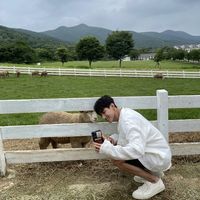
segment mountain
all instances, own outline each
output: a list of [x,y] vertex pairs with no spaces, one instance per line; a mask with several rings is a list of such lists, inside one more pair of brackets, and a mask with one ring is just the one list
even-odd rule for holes
[[84,24],[81,24],[76,26],[70,27],[61,26],[54,30],[53,30],[42,32],[44,34],[64,41],[69,41],[72,43],[77,43],[80,39],[81,38],[87,36],[94,36],[98,38],[101,43],[104,43],[106,38],[107,38],[108,34],[109,34],[113,31],[104,28],[94,27],[88,26]]
[[34,48],[45,47],[53,47],[53,48],[61,46],[67,46],[68,43],[52,37],[39,33],[27,30],[21,29],[7,28],[9,27],[0,26],[0,43],[1,45],[6,44],[14,43],[14,42],[22,40],[27,42],[30,46]]
[[146,36],[151,36],[151,37],[159,39],[168,43],[171,43],[173,45],[177,45],[190,44],[194,44],[199,43],[200,39],[200,36],[193,36],[189,34],[182,31],[179,31],[167,30],[165,31],[160,33],[154,32],[146,32],[140,33]]
[[[188,44],[195,44],[200,43],[200,36],[193,36],[187,33],[180,31],[176,31],[168,30],[160,33],[156,32],[141,32],[141,33],[130,31],[133,35],[133,37],[135,44],[135,48],[156,48],[166,46],[170,46]],[[105,43],[107,36],[113,31],[108,29],[97,27],[95,27],[89,26],[85,24],[81,24],[76,26],[70,27],[61,26],[54,30],[51,30],[43,32],[42,33],[49,36],[59,39],[63,41],[67,41],[73,43],[77,43],[82,37],[89,36],[94,36],[98,38],[101,43]]]
[[[77,43],[80,39],[86,36],[96,36],[103,45],[108,35],[112,33],[112,30],[106,29],[105,28],[89,26],[85,24],[80,24],[80,25],[69,27],[62,26],[55,29],[56,30],[51,30],[43,32],[35,32],[23,29],[7,28],[9,27],[0,26],[0,45],[11,43],[21,40],[26,41],[30,46],[34,48],[43,47],[47,47],[56,48],[62,46],[66,46],[71,44],[73,45]],[[167,30],[161,33],[155,32],[143,32],[139,33],[139,32],[130,31],[133,35],[134,43],[136,48],[151,48],[153,49],[166,46],[170,46],[188,44],[200,44],[200,36],[193,36],[187,33],[180,31]]]

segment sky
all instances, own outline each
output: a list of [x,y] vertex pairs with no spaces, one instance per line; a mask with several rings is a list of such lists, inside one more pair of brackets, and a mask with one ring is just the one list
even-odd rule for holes
[[92,26],[106,28],[112,30],[126,30],[140,32],[149,32],[147,31],[161,32],[166,30],[183,31],[192,35],[196,35],[200,36],[200,27],[199,23],[200,19],[200,0],[0,0],[0,25],[15,28],[21,28],[38,32],[46,31],[55,29],[60,26],[64,26],[68,27],[75,26],[82,23]]

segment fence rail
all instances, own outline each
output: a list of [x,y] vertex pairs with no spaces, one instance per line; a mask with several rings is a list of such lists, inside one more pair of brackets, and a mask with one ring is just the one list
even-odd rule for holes
[[97,69],[81,69],[75,68],[71,69],[55,68],[45,68],[17,67],[13,66],[13,67],[0,66],[0,71],[8,70],[10,74],[11,73],[16,73],[17,69],[18,70],[23,74],[30,74],[34,71],[40,71],[38,72],[47,71],[49,75],[68,76],[81,76],[102,77],[154,77],[156,74],[161,73],[166,78],[200,78],[200,71],[180,71],[160,70],[125,70],[119,69],[115,70]]
[[[92,148],[80,149],[76,148],[70,149],[58,149],[36,150],[10,151],[5,151],[3,145],[3,140],[16,139],[27,139],[44,137],[89,136],[91,131],[99,129],[106,133],[116,133],[117,129],[116,123],[99,122],[95,123],[60,124],[42,125],[3,126],[0,127],[0,174],[5,176],[7,163],[22,163],[45,162],[57,161],[74,160],[101,159],[106,158],[105,156],[98,154]],[[200,108],[200,95],[194,95],[168,96],[167,90],[158,90],[155,96],[129,97],[113,97],[119,107],[128,107],[134,109],[157,109],[157,120],[151,123],[158,128],[168,140],[168,132],[193,132],[200,131],[200,119],[174,120],[168,120],[168,108]],[[97,98],[67,98],[65,99],[46,99],[4,100],[0,100],[0,114],[22,113],[37,112],[43,112],[63,110],[67,111],[92,110],[95,102]],[[200,143],[175,143],[170,144],[173,155],[187,155],[200,154]]]

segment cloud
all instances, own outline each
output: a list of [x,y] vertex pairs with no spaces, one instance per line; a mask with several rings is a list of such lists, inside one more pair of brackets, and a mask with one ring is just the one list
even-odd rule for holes
[[0,24],[6,26],[19,28],[23,28],[36,31],[43,31],[56,28],[59,26],[72,26],[83,23],[93,26],[98,26],[114,30],[131,30],[139,32],[144,31],[154,31],[159,32],[168,29],[185,31],[196,35],[200,35],[200,27],[198,26],[200,15],[199,10],[200,4],[200,0],[170,0],[166,1],[156,0],[84,0],[36,0],[32,1],[22,0],[0,0]]

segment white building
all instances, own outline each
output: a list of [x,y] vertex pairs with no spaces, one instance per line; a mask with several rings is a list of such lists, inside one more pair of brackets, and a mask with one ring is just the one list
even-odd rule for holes
[[187,45],[183,45],[177,46],[177,45],[173,47],[176,49],[182,49],[187,51],[188,52],[189,52],[194,49],[200,49],[200,44],[191,44]]
[[126,55],[122,60],[123,61],[131,61],[131,60],[130,56]]
[[155,53],[143,53],[145,54],[140,54],[138,58],[138,60],[153,60],[155,56]]

